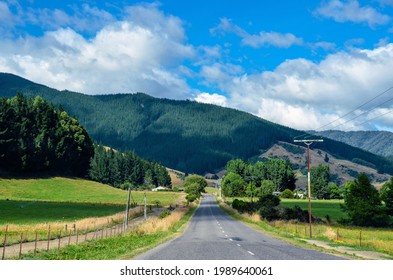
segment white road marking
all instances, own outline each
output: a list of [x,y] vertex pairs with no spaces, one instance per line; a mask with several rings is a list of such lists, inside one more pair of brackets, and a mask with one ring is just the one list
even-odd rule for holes
[[247,251],[250,255],[254,256],[255,254],[249,251]]
[[241,245],[239,244],[236,245],[239,247],[241,247]]
[[229,240],[232,241],[234,240],[230,238]]

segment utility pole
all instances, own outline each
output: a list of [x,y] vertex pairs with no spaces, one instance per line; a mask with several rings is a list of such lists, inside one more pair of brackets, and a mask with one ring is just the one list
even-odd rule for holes
[[310,145],[315,142],[323,142],[323,140],[321,139],[316,139],[312,140],[308,139],[302,140],[296,140],[295,138],[294,142],[301,142],[307,145],[307,149],[308,169],[308,207],[309,217],[310,237],[311,240],[312,236],[312,215],[311,196],[310,177]]

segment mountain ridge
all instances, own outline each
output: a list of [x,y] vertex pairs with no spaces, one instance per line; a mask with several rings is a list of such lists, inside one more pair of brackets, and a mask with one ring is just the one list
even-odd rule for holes
[[[1,73],[0,78],[0,95],[12,97],[17,91],[29,96],[39,95],[55,105],[60,105],[71,115],[75,115],[97,142],[107,145],[119,150],[132,150],[142,157],[160,162],[167,167],[192,173],[203,173],[222,168],[228,160],[235,158],[248,159],[257,155],[263,150],[268,149],[279,141],[292,142],[294,138],[304,132],[273,123],[248,113],[233,109],[186,100],[172,100],[164,98],[155,98],[143,93],[127,94],[93,95],[87,95],[66,90],[60,91],[27,80],[15,75]],[[325,139],[324,143],[319,144],[320,148],[338,157],[349,159],[358,158],[363,161],[375,165],[379,172],[388,172],[393,174],[392,163],[384,158],[333,140]]]
[[373,153],[384,156],[393,156],[393,133],[386,131],[348,131],[330,130],[317,132],[315,131],[310,131],[310,133],[349,144],[349,145],[360,148]]

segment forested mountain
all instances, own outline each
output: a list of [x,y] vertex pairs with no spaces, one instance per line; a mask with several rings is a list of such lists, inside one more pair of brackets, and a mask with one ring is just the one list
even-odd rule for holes
[[343,142],[352,146],[357,147],[376,154],[386,156],[393,156],[393,133],[385,131],[351,131],[347,132],[334,130],[329,130],[327,131],[313,132],[313,134],[318,135],[338,141]]
[[[235,158],[247,159],[257,155],[279,141],[292,142],[294,137],[305,133],[269,122],[247,113],[232,109],[189,101],[178,101],[154,98],[143,93],[91,96],[68,91],[60,91],[36,84],[11,74],[0,74],[0,96],[13,96],[18,92],[28,95],[39,95],[55,105],[60,105],[71,115],[75,115],[95,140],[101,143],[122,151],[127,149],[133,151],[144,158],[157,161],[171,168],[188,172],[202,173],[223,167],[228,160]],[[327,138],[324,143],[318,144],[319,148],[338,157],[351,160],[355,158],[373,164],[381,172],[388,172],[393,174],[393,164],[385,158],[373,154]]]

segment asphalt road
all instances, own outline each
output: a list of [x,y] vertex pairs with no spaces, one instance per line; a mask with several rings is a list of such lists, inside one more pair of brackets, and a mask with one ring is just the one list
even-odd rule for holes
[[212,195],[204,195],[200,205],[193,217],[187,229],[183,235],[175,239],[161,245],[135,258],[142,260],[247,260],[336,260],[342,258],[312,250],[300,248],[270,237],[255,230],[232,218],[220,209]]

